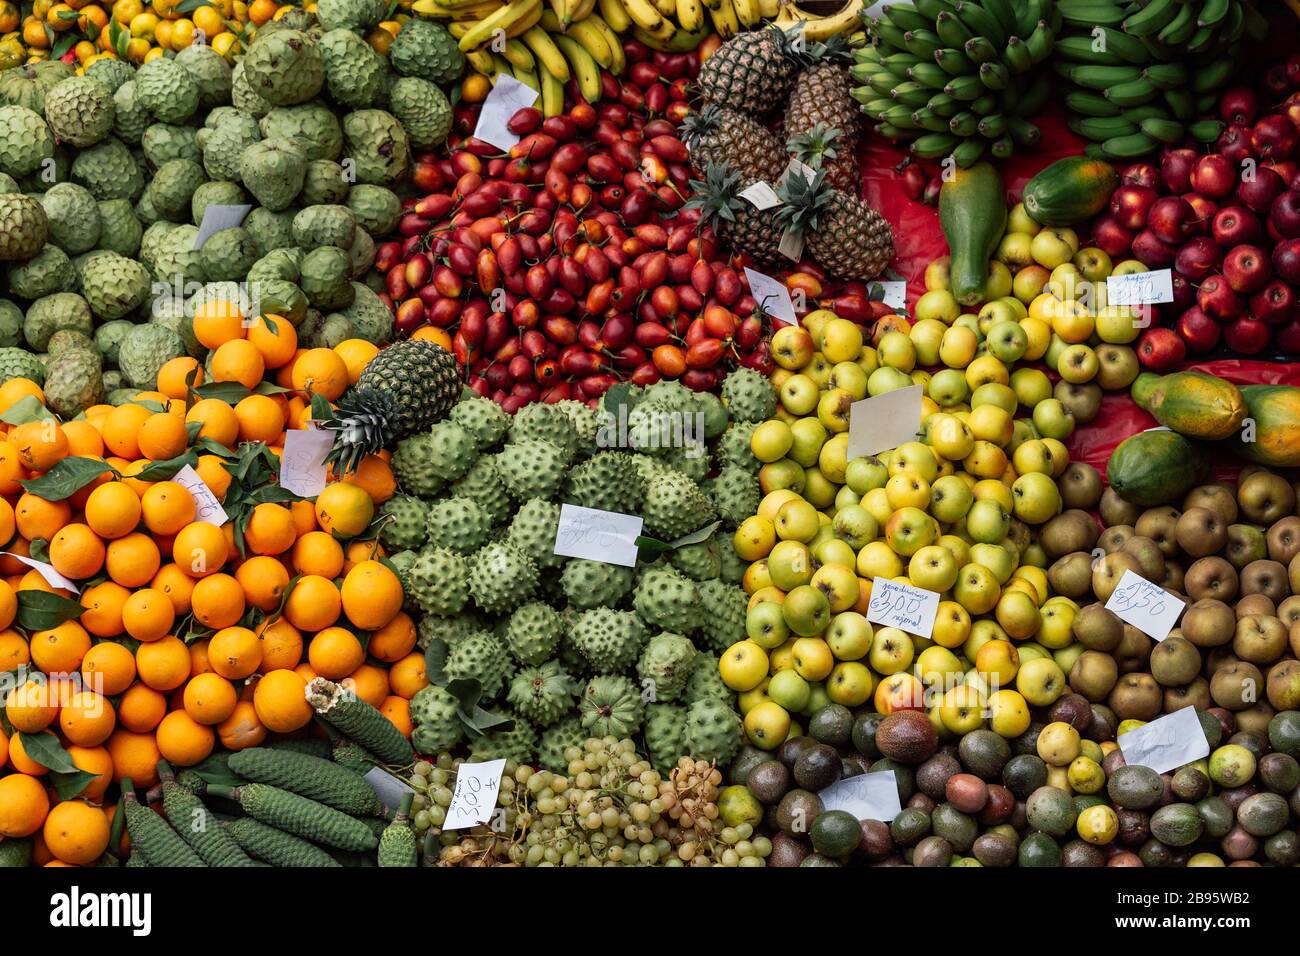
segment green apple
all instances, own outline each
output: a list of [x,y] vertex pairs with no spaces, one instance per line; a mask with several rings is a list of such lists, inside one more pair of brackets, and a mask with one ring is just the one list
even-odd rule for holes
[[799,326],[786,325],[776,330],[772,335],[770,347],[774,362],[783,369],[795,370],[802,367],[810,361],[815,351],[814,340],[807,330]]
[[821,633],[829,624],[831,611],[830,604],[825,594],[819,588],[809,585],[801,585],[788,593],[782,606],[786,623],[791,632],[802,637],[810,637]]
[[871,668],[881,675],[887,676],[906,670],[911,664],[914,657],[914,646],[909,635],[895,627],[883,627],[875,630],[867,660]]
[[1041,609],[1041,621],[1036,637],[1037,641],[1050,649],[1058,650],[1067,647],[1074,641],[1072,630],[1076,609],[1073,604],[1053,598],[1045,602]]
[[941,692],[960,683],[960,678],[964,670],[959,659],[950,649],[937,645],[932,645],[916,656],[914,672],[927,689],[937,689]]
[[824,474],[815,466],[804,469],[804,487],[802,493],[805,498],[818,509],[829,509],[833,503],[837,490],[837,486],[826,478]]
[[794,438],[791,427],[784,422],[773,419],[762,423],[756,426],[751,436],[751,449],[758,460],[765,463],[775,462],[786,456],[792,445]]
[[964,368],[975,358],[979,343],[978,332],[965,325],[954,324],[945,333],[941,340],[939,354],[940,359],[945,366],[955,369]]
[[915,324],[908,334],[914,345],[918,364],[925,366],[933,366],[939,364],[939,349],[942,338],[947,329],[947,324],[937,319],[922,319]]
[[945,287],[932,289],[924,294],[917,300],[914,310],[914,317],[919,321],[934,320],[948,325],[962,312],[960,306],[951,292]]
[[1034,635],[1038,629],[1040,621],[1040,612],[1033,598],[1020,589],[1010,589],[1003,590],[995,609],[997,619],[1009,636],[1016,640],[1024,640]]
[[820,529],[820,519],[816,508],[801,498],[794,498],[784,503],[778,510],[774,524],[779,539],[810,542]]
[[879,530],[877,522],[867,510],[858,504],[838,511],[831,524],[836,537],[848,543],[856,552],[876,538]]
[[990,571],[999,586],[1007,582],[1018,564],[1018,554],[1000,544],[977,543],[971,546],[971,559],[973,563]]
[[971,407],[974,409],[989,405],[1000,408],[1009,415],[1015,414],[1017,407],[1017,397],[1014,391],[1007,385],[997,382],[985,382],[977,387],[971,395]]
[[994,544],[1006,537],[1010,527],[1010,515],[997,500],[990,499],[973,500],[966,515],[966,530],[973,541],[988,544]]
[[815,352],[808,364],[802,367],[799,372],[812,380],[820,390],[825,389],[829,378],[832,365],[821,352]]
[[818,541],[812,551],[817,562],[822,565],[838,564],[853,568],[856,564],[856,550],[844,541],[833,537],[827,540]]
[[882,489],[887,482],[889,475],[887,466],[876,456],[862,456],[849,461],[846,468],[846,485],[861,497],[875,489]]
[[1073,433],[1075,425],[1073,415],[1058,399],[1050,398],[1039,402],[1033,409],[1032,418],[1036,429],[1044,438],[1053,438],[1063,441]]
[[773,674],[767,689],[768,697],[788,711],[799,712],[807,706],[811,693],[811,685],[792,668],[788,668]]
[[955,556],[945,548],[935,545],[929,545],[918,550],[911,558],[908,567],[908,576],[917,587],[940,593],[948,591],[955,582],[959,568]]
[[813,572],[811,553],[804,543],[794,540],[785,540],[777,543],[772,549],[768,557],[768,571],[774,585],[784,591],[788,592],[811,581]]
[[1017,271],[1021,268],[1032,263],[1033,259],[1031,250],[1032,236],[1024,233],[1008,232],[1002,238],[995,253],[995,257],[1010,268]]
[[951,261],[949,256],[942,256],[930,262],[923,273],[923,281],[925,288],[929,291],[950,289],[950,267]]
[[1125,306],[1108,306],[1098,310],[1095,322],[1095,330],[1098,337],[1103,343],[1118,344],[1126,344],[1135,340],[1141,333],[1143,327],[1140,323],[1136,313],[1132,308]]
[[938,463],[932,448],[920,441],[909,441],[898,446],[891,455],[888,465],[891,476],[910,473],[920,476],[927,482],[932,482],[937,478]]
[[1013,456],[1022,444],[1035,439],[1039,437],[1033,426],[1032,421],[1026,418],[1014,420],[1012,436],[1005,449],[1007,453]]
[[846,319],[834,318],[825,324],[821,339],[821,351],[831,363],[837,363],[854,361],[859,357],[863,344],[862,330],[854,323]]
[[909,506],[897,510],[891,515],[886,523],[884,531],[886,542],[895,553],[903,557],[910,557],[923,547],[932,543],[938,535],[937,524],[931,516],[918,508]]
[[1073,384],[1081,384],[1092,381],[1097,375],[1100,368],[1098,356],[1092,348],[1084,344],[1074,344],[1063,350],[1057,361],[1057,370],[1063,380]]
[[784,643],[790,636],[783,616],[782,605],[775,602],[762,602],[749,609],[746,616],[746,633],[749,639],[764,649],[774,649]]
[[849,393],[856,401],[866,397],[867,389],[868,373],[856,362],[841,362],[832,367],[828,382],[828,386],[832,389],[837,389]]
[[1009,211],[1006,229],[1006,233],[1019,233],[1026,234],[1031,238],[1040,230],[1041,226],[1028,213],[1022,203],[1018,203]]
[[782,406],[792,414],[801,416],[810,414],[816,406],[819,395],[819,389],[817,383],[807,375],[801,373],[790,376],[780,387],[779,396]]
[[917,355],[915,346],[907,334],[897,331],[892,331],[885,334],[876,346],[877,354],[882,365],[910,373],[917,363]]
[[1040,707],[1050,706],[1064,693],[1067,683],[1064,673],[1059,665],[1050,657],[1035,658],[1026,662],[1022,651],[1022,664],[1016,676],[1016,688],[1029,704]]
[[992,571],[975,560],[974,549],[972,547],[972,561],[960,569],[953,591],[954,599],[971,614],[983,614],[995,608],[1000,592],[1000,585]]
[[838,613],[848,610],[858,603],[861,593],[860,583],[853,569],[857,560],[846,563],[825,564],[815,571],[811,584],[825,595],[830,606],[831,613]]
[[990,728],[1001,737],[1012,739],[1021,735],[1029,728],[1031,721],[1029,708],[1024,697],[1016,690],[1004,689],[991,694],[987,702],[989,716]]
[[969,386],[963,372],[958,369],[943,369],[932,376],[927,387],[927,395],[943,408],[950,408],[965,402],[969,395]]
[[862,614],[854,611],[844,611],[834,616],[827,630],[825,638],[835,657],[840,660],[858,660],[867,655],[871,649],[874,635],[873,627]]
[[804,468],[789,458],[784,458],[779,461],[763,465],[759,471],[760,488],[764,494],[781,489],[787,489],[797,493],[802,493],[806,482],[806,476]]
[[816,683],[811,686],[809,700],[805,706],[799,713],[805,716],[811,716],[832,702],[824,686],[820,683]]
[[937,519],[947,524],[959,521],[968,514],[974,503],[973,493],[965,481],[957,475],[947,475],[937,479],[931,487],[930,513]]
[[1039,369],[1029,368],[1020,368],[1010,375],[1010,384],[1019,405],[1032,409],[1040,402],[1052,397],[1052,383],[1046,374]]
[[1025,353],[1028,347],[1028,337],[1024,329],[1015,320],[996,321],[988,331],[986,339],[990,353],[1002,361],[1008,364],[1018,361]]
[[1059,488],[1049,475],[1037,472],[1031,472],[1019,476],[1012,485],[1013,511],[1017,518],[1030,524],[1041,524],[1061,512],[1062,504]]
[[870,699],[874,685],[874,678],[870,670],[861,663],[850,661],[837,663],[825,683],[827,694],[831,701],[846,707],[858,707]]
[[1072,260],[1084,277],[1093,282],[1099,282],[1104,284],[1104,280],[1112,273],[1112,259],[1104,250],[1094,246],[1079,249]]
[[1047,445],[1040,439],[1035,438],[1025,441],[1016,448],[1012,457],[1013,465],[1018,474],[1022,476],[1032,473],[1052,474],[1054,470],[1054,463],[1052,455]]
[[1031,254],[1035,262],[1049,270],[1054,269],[1058,266],[1071,260],[1078,249],[1077,235],[1070,229],[1054,227],[1042,227],[1031,241]]
[[867,390],[869,396],[873,397],[903,388],[911,387],[914,383],[910,375],[896,368],[882,366],[869,376]]
[[789,458],[804,467],[810,467],[817,462],[822,448],[828,437],[827,428],[816,418],[799,418],[790,426],[791,436],[791,446],[786,453]]

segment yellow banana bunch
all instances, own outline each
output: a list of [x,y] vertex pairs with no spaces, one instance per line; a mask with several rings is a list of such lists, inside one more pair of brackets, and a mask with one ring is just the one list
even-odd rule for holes
[[776,24],[787,30],[802,22],[805,39],[812,41],[824,40],[834,35],[843,34],[851,34],[861,28],[861,13],[868,4],[865,0],[845,0],[844,6],[834,14],[822,16],[803,10],[792,0],[780,0],[778,12],[775,17]]

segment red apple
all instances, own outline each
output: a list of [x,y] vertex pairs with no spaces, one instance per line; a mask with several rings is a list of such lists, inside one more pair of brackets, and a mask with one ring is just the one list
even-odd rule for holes
[[1212,218],[1218,211],[1218,204],[1211,199],[1196,193],[1188,193],[1182,197],[1191,205],[1194,213],[1191,224],[1193,234],[1209,235]]
[[1109,209],[1111,216],[1123,227],[1130,230],[1139,230],[1146,224],[1149,211],[1158,198],[1156,190],[1150,186],[1131,184],[1125,184],[1118,187],[1112,194]]
[[1139,233],[1132,241],[1132,253],[1140,261],[1151,268],[1166,268],[1173,264],[1177,251],[1177,246],[1170,244],[1157,237],[1152,229],[1148,228]]
[[1294,124],[1285,116],[1273,114],[1262,118],[1253,127],[1251,133],[1251,146],[1262,159],[1284,159],[1293,153],[1300,137]]
[[1274,336],[1274,342],[1279,351],[1289,355],[1300,355],[1300,318],[1295,318],[1277,329]]
[[1244,243],[1258,242],[1263,237],[1263,231],[1258,217],[1243,206],[1228,206],[1220,209],[1212,219],[1211,232],[1216,242],[1222,247],[1227,248]]
[[1160,173],[1153,163],[1134,163],[1125,168],[1120,175],[1121,184],[1130,184],[1155,189],[1160,181]]
[[1172,301],[1169,305],[1169,312],[1180,313],[1195,304],[1196,298],[1196,288],[1186,277],[1175,271],[1171,277],[1171,283],[1173,295]]
[[1209,316],[1219,322],[1227,322],[1235,320],[1245,312],[1245,302],[1230,286],[1223,275],[1212,275],[1202,282],[1198,290],[1198,305]]
[[1287,81],[1292,88],[1300,88],[1300,55],[1296,55],[1289,58],[1284,65],[1284,70]]
[[1223,259],[1223,274],[1233,291],[1245,294],[1254,292],[1262,288],[1271,276],[1272,269],[1266,252],[1258,247],[1251,245],[1240,245],[1230,250]]
[[1274,170],[1264,166],[1259,166],[1250,171],[1243,171],[1242,179],[1237,189],[1237,199],[1248,208],[1257,213],[1266,213],[1278,195],[1287,190],[1286,181]]
[[1253,156],[1250,141],[1250,128],[1244,125],[1230,126],[1221,133],[1214,146],[1214,153],[1226,160],[1229,166],[1234,168],[1239,167],[1243,160]]
[[1241,354],[1252,355],[1261,352],[1268,344],[1271,337],[1271,329],[1267,324],[1249,316],[1243,316],[1225,327],[1224,332],[1224,343],[1233,351]]
[[1207,352],[1214,348],[1221,336],[1221,327],[1198,307],[1192,307],[1183,312],[1176,325],[1176,329],[1191,351],[1200,353]]
[[1262,80],[1263,87],[1275,97],[1285,96],[1290,87],[1287,77],[1284,64],[1278,63],[1272,65],[1266,70]]
[[1300,170],[1300,164],[1294,159],[1287,159],[1285,160],[1270,162],[1263,164],[1264,168],[1269,168],[1279,175],[1288,186]]
[[1212,239],[1202,236],[1196,236],[1188,240],[1176,253],[1174,269],[1193,282],[1201,281],[1216,271],[1223,260],[1222,250]]
[[1156,238],[1165,243],[1175,245],[1179,244],[1193,234],[1195,211],[1190,203],[1180,196],[1167,196],[1157,199],[1152,205],[1147,216],[1147,230]]
[[1267,324],[1275,326],[1288,322],[1294,314],[1296,302],[1295,290],[1284,281],[1274,278],[1251,296],[1249,303],[1249,313]]
[[1178,366],[1186,356],[1186,348],[1182,339],[1173,329],[1162,327],[1148,328],[1138,341],[1137,354],[1143,366],[1154,371],[1168,371]]
[[1274,200],[1269,213],[1269,223],[1279,236],[1286,238],[1300,237],[1300,189],[1293,188],[1281,194]]
[[1300,285],[1300,238],[1289,238],[1274,247],[1272,257],[1273,268],[1279,277],[1294,285]]
[[1189,148],[1172,149],[1164,154],[1161,164],[1161,176],[1168,190],[1173,193],[1180,194],[1191,191],[1191,171],[1199,156],[1197,152]]
[[1113,216],[1103,215],[1096,220],[1092,227],[1092,240],[1095,245],[1103,250],[1113,259],[1117,259],[1128,254],[1134,236],[1134,232],[1125,228],[1117,222]]
[[1221,95],[1218,106],[1220,118],[1229,125],[1251,125],[1258,116],[1260,105],[1258,94],[1250,87],[1236,87],[1226,91]]

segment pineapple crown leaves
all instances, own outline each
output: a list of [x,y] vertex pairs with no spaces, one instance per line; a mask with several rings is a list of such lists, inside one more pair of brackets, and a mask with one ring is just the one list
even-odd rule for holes
[[820,63],[831,64],[849,64],[852,59],[852,47],[847,37],[841,34],[836,34],[822,41],[818,41],[807,48],[806,58],[810,61],[810,66]]
[[312,393],[312,417],[319,427],[335,433],[335,444],[326,458],[327,464],[335,464],[340,474],[348,474],[356,470],[361,460],[367,454],[383,447],[397,437],[394,425],[401,411],[395,397],[377,389],[361,388],[350,390],[341,397],[336,410],[320,393]]
[[683,142],[690,148],[697,148],[702,140],[715,132],[721,121],[723,108],[716,104],[705,104],[699,109],[688,114],[683,121],[681,129]]
[[700,226],[722,222],[734,222],[736,204],[745,201],[738,196],[740,175],[725,164],[710,160],[706,168],[704,181],[694,180],[689,183],[695,195],[686,203],[685,208],[701,210]]
[[815,169],[835,159],[839,152],[840,130],[822,123],[818,123],[809,129],[790,138],[787,144],[787,151],[797,160]]
[[784,204],[776,213],[778,222],[784,228],[801,236],[817,231],[820,217],[826,206],[833,198],[833,190],[827,186],[825,169],[817,169],[811,180],[795,171],[789,175],[777,190],[777,194]]

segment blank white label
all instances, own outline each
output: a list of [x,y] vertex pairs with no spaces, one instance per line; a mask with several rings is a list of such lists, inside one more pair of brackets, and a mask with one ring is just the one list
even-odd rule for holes
[[1174,626],[1185,606],[1183,601],[1130,570],[1126,570],[1118,585],[1106,603],[1104,607],[1155,640],[1162,641]]
[[1210,752],[1209,744],[1194,707],[1187,706],[1120,735],[1117,742],[1127,765],[1148,767],[1158,773],[1164,773],[1208,756]]
[[222,230],[240,226],[253,207],[246,204],[235,205],[227,204],[210,204],[204,208],[204,213],[192,250],[199,250],[213,234]]
[[406,794],[416,792],[405,781],[378,767],[373,767],[362,776],[375,792],[381,803],[386,807],[396,810]]
[[770,185],[760,179],[738,194],[759,210],[765,210],[780,205],[781,201]]
[[883,303],[893,309],[901,309],[906,307],[906,295],[907,283],[903,280],[885,280],[871,283],[871,292],[876,287],[883,288]]
[[280,479],[281,486],[301,497],[315,497],[325,490],[327,474],[325,460],[333,446],[334,432],[326,429],[305,428],[287,430],[281,458]]
[[184,486],[194,497],[196,508],[196,519],[220,527],[229,520],[221,504],[211,490],[191,466],[187,465],[175,474],[172,480]]
[[635,567],[638,551],[636,540],[642,531],[643,517],[562,504],[553,553],[561,556],[585,559],[628,567]]
[[818,793],[825,810],[842,810],[853,814],[859,821],[876,820],[889,823],[902,811],[895,772],[891,770],[874,773],[865,773],[839,780]]
[[1173,302],[1172,274],[1168,268],[1140,273],[1135,273],[1118,276],[1111,275],[1107,279],[1107,304],[1113,306],[1135,306],[1161,304]]
[[758,305],[768,314],[776,319],[791,325],[797,325],[798,321],[793,303],[788,288],[779,280],[747,267],[744,271],[748,281],[751,294]]
[[890,450],[906,442],[916,440],[920,429],[923,392],[923,386],[917,385],[899,389],[855,402],[850,406],[850,422],[847,454],[849,460]]
[[517,111],[530,107],[536,102],[539,95],[537,91],[510,76],[502,74],[498,76],[495,85],[482,105],[474,136],[503,150],[508,150],[520,141],[520,136],[508,130],[507,125]]
[[72,581],[61,574],[50,564],[33,559],[29,557],[11,552],[0,552],[0,554],[9,556],[38,572],[51,587],[69,590],[75,593],[80,593],[79,589]]
[[868,617],[869,622],[898,628],[910,634],[929,639],[932,633],[940,597],[938,593],[876,576],[873,581]]
[[502,773],[506,763],[505,758],[479,763],[463,763],[457,770],[456,784],[452,800],[447,810],[442,830],[464,829],[489,822],[495,809]]

